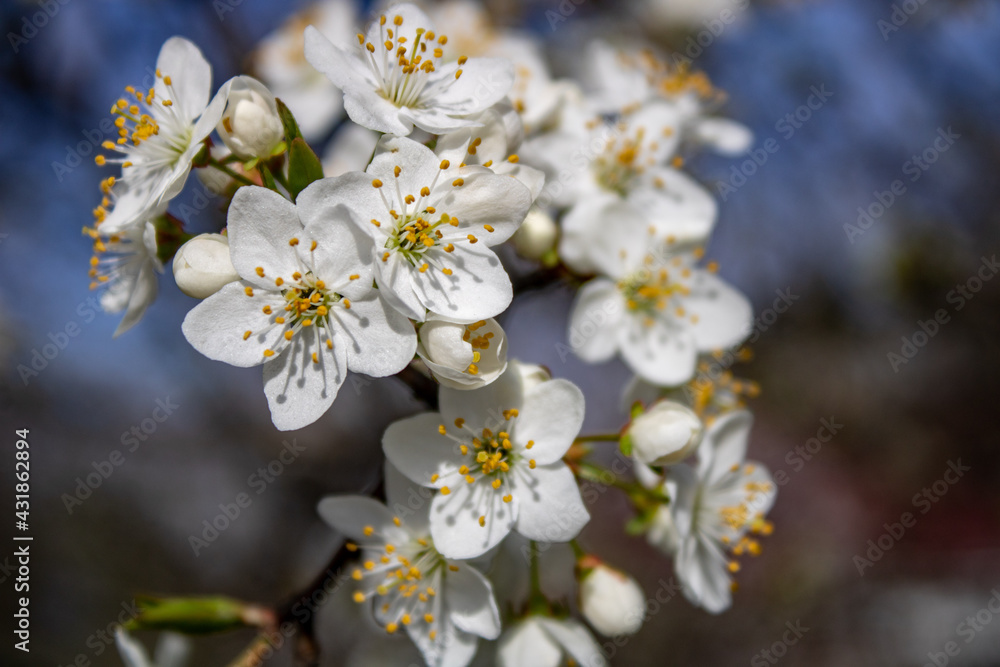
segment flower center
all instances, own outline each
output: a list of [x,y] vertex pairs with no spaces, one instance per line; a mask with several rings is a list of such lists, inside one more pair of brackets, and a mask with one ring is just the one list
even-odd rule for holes
[[[438,591],[447,571],[455,571],[459,567],[451,564],[437,552],[429,536],[398,545],[387,541],[380,546],[365,546],[363,565],[352,572],[352,578],[360,583],[361,589],[355,592],[353,598],[359,604],[376,597],[382,617],[386,619],[386,631],[391,634],[396,632],[400,626],[424,625],[431,640],[437,639],[438,623],[442,609],[442,601]],[[378,536],[373,526],[365,526],[364,531],[366,537]],[[346,547],[353,551],[359,547],[350,542]],[[401,525],[400,518],[394,517],[393,521],[397,526]]]
[[[443,46],[447,44],[447,35],[436,35],[434,31],[421,27],[416,28],[412,41],[399,32],[404,18],[397,14],[389,27],[386,16],[382,15],[379,20],[379,46],[367,40],[363,34],[357,34],[360,46],[365,50],[369,66],[379,84],[379,93],[397,107],[424,108],[426,100],[439,94],[462,76],[463,70],[457,69],[454,78],[441,79],[430,85],[431,78],[443,61],[444,55]],[[457,60],[460,69],[465,63],[467,58],[463,56]]]
[[[510,437],[518,412],[516,407],[501,411],[503,419],[500,423],[500,429],[495,433],[489,428],[484,427],[479,433],[466,426],[466,420],[460,417],[455,419],[454,425],[459,435],[453,435],[443,423],[439,427],[439,432],[456,443],[459,451],[466,460],[455,472],[462,476],[465,483],[471,485],[480,482],[487,483],[496,493],[500,491],[511,475],[526,457],[514,452]],[[514,499],[510,493],[505,493],[502,498],[503,502],[508,503]],[[445,486],[440,488],[441,494],[450,495],[451,489]],[[528,459],[527,464],[531,470],[537,466],[534,459]],[[485,526],[487,516],[483,515],[479,517],[479,526]],[[534,441],[530,440],[525,445],[525,450],[530,450],[534,445]],[[434,474],[431,478],[432,483],[436,482],[440,476]]]

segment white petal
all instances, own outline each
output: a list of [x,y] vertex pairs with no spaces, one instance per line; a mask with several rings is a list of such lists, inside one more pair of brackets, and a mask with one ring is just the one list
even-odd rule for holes
[[619,342],[619,330],[626,326],[623,316],[625,309],[625,302],[615,283],[607,279],[599,278],[587,283],[579,292],[569,321],[568,342],[575,353],[582,359],[590,363],[600,363],[610,360],[618,350]]
[[643,315],[627,317],[627,325],[619,331],[619,346],[623,358],[633,371],[645,379],[658,385],[671,386],[682,384],[691,378],[694,373],[698,354],[693,336],[687,329],[674,324],[672,320],[656,319],[647,326]]
[[[509,534],[518,512],[518,501],[516,497],[509,503],[502,502],[503,490],[494,490],[485,477],[472,484],[461,481],[450,487],[451,493],[447,495],[440,493],[432,500],[431,513],[431,532],[435,547],[444,557],[456,559],[469,559],[482,555],[497,545]],[[484,524],[480,525],[480,517],[485,517]]]
[[495,433],[503,428],[506,423],[503,413],[511,408],[520,410],[523,406],[524,398],[523,380],[515,364],[510,364],[508,368],[497,380],[483,388],[470,391],[442,387],[439,391],[439,403],[442,421],[450,431],[456,419],[463,419],[467,428],[476,433],[487,427]]
[[141,262],[138,272],[130,288],[128,303],[123,318],[112,336],[116,337],[122,334],[139,322],[148,308],[156,298],[158,290],[158,283],[152,259]]
[[584,505],[573,473],[562,461],[546,465],[539,465],[532,471],[522,464],[518,466],[518,474],[512,477],[511,492],[519,506],[515,528],[519,534],[530,539],[547,542],[566,542],[576,537],[591,518]]
[[[193,347],[208,358],[241,367],[249,367],[259,365],[265,361],[264,350],[276,348],[285,328],[276,326],[265,333],[258,333],[269,327],[270,317],[263,312],[264,307],[270,305],[273,312],[281,312],[286,302],[279,294],[258,289],[251,298],[244,291],[250,286],[245,281],[226,284],[223,288],[200,303],[187,314],[182,325],[183,334]],[[246,331],[252,331],[251,336],[244,338]]]
[[438,633],[435,639],[431,640],[426,626],[414,624],[407,626],[407,632],[411,639],[420,651],[428,667],[465,667],[472,661],[478,647],[478,636],[458,630],[451,622],[444,620],[438,624]]
[[[303,228],[294,204],[277,193],[261,187],[247,186],[239,189],[233,198],[228,215],[228,232],[231,258],[235,268],[242,278],[256,286],[271,289],[275,287],[275,279],[280,276],[287,282],[292,281],[292,274],[299,270],[299,260],[295,249],[288,241],[302,236]],[[265,269],[265,277],[260,277],[256,270],[257,266]]]
[[[181,37],[172,37],[165,42],[159,54],[156,67],[163,77],[157,79],[154,85],[156,98],[159,102],[170,100],[182,111],[188,121],[193,121],[205,108],[209,99],[212,78],[211,67],[198,48],[190,41]],[[167,86],[163,80],[167,77],[171,77],[171,86]]]
[[[555,379],[535,386],[527,391],[515,423],[514,438],[515,447],[526,457],[533,459],[539,464],[543,465],[559,461],[573,443],[580,431],[584,416],[584,395],[578,387],[567,380]],[[531,450],[523,449],[529,440],[535,441]]]
[[690,327],[700,351],[711,351],[732,347],[743,341],[752,330],[752,306],[744,295],[713,274],[706,271],[695,270],[691,285],[691,294],[685,298],[685,306],[690,313],[698,317],[697,322],[691,323]]
[[706,431],[705,439],[699,453],[700,457],[699,474],[709,482],[714,482],[722,478],[735,466],[741,466],[745,460],[750,431],[753,423],[753,418],[750,412],[742,410],[727,413],[717,418]]
[[[280,430],[293,430],[305,427],[319,419],[331,406],[346,376],[347,343],[338,331],[331,350],[317,340],[319,333],[318,327],[312,326],[303,329],[280,355],[264,364],[264,388],[274,425]],[[320,363],[314,363],[310,355],[315,352]]]
[[398,544],[408,539],[407,532],[394,524],[394,514],[386,506],[372,498],[361,496],[327,496],[318,503],[317,510],[320,516],[326,523],[349,539],[362,545],[371,544]]
[[421,273],[417,271],[411,272],[414,290],[423,305],[430,311],[457,321],[475,321],[495,316],[504,311],[511,302],[513,294],[510,279],[496,254],[482,243],[473,244],[455,242],[455,250],[449,254],[432,248],[433,258],[452,271],[452,275],[445,275],[442,271],[434,269]]
[[628,196],[629,202],[635,209],[643,211],[660,238],[672,237],[679,243],[703,243],[713,229],[718,213],[717,204],[713,196],[701,185],[679,170],[658,166],[648,168],[643,177],[643,185],[634,189]]
[[720,613],[731,605],[730,577],[728,573],[726,556],[713,540],[696,535],[683,541],[675,559],[675,570],[683,588],[684,595],[688,600],[712,613]]
[[[450,82],[443,91],[428,101],[429,105],[439,106],[450,113],[463,114],[471,114],[491,107],[506,96],[513,84],[514,76],[514,64],[505,58],[471,58],[461,66],[462,73],[460,78],[454,79],[458,65],[442,67],[439,71],[440,78],[451,78]],[[432,77],[428,85],[433,85],[435,77]]]
[[499,641],[497,649],[497,664],[501,667],[559,667],[563,652],[559,645],[534,619],[529,619],[510,628]]
[[[380,179],[384,184],[384,192],[392,203],[402,204],[396,200],[396,184],[404,197],[409,194],[418,197],[422,188],[431,185],[440,170],[439,166],[441,161],[433,151],[417,141],[403,137],[386,136],[379,142],[376,155],[366,171],[370,179]],[[373,187],[370,192],[379,200],[378,193]],[[400,166],[400,175],[396,178],[394,169]],[[383,207],[382,217],[387,218],[388,214]]]
[[477,635],[486,639],[496,639],[500,632],[500,616],[491,585],[484,575],[467,563],[449,563],[459,569],[449,571],[445,574],[444,593],[447,598],[450,619],[460,630]]
[[[498,175],[484,169],[470,173],[463,169],[463,185],[456,188],[449,185],[447,194],[438,204],[438,208],[460,219],[459,231],[463,237],[471,233],[488,246],[494,246],[509,239],[525,219],[531,203],[531,192],[515,178]],[[485,225],[491,226],[494,231],[486,231]]]
[[[456,486],[462,481],[457,469],[466,462],[457,443],[440,434],[439,429],[443,422],[440,414],[427,412],[395,422],[389,426],[382,438],[383,449],[387,458],[398,470],[415,483],[428,487],[437,488],[448,485]],[[432,482],[431,478],[436,475],[437,479]]]
[[384,377],[400,372],[414,358],[417,342],[416,333],[409,319],[390,307],[376,290],[364,298],[352,301],[350,309],[337,309],[337,317],[343,327],[344,340],[340,341],[348,346],[348,368],[352,371],[366,374],[375,377]]
[[386,461],[384,471],[386,494],[386,505],[392,513],[400,518],[408,531],[414,536],[425,537],[431,532],[429,523],[430,505],[435,491],[415,483],[407,477],[394,465],[390,461]]
[[115,634],[115,639],[120,656],[126,667],[153,667],[150,661],[143,645],[137,640],[133,638],[123,629],[119,629]]
[[601,648],[591,634],[582,624],[571,618],[558,620],[541,617],[537,620],[543,628],[560,644],[565,652],[572,656],[577,663],[586,667],[603,667],[607,664],[603,655]]
[[154,659],[156,667],[183,667],[187,663],[191,645],[187,637],[171,632],[164,632],[159,639],[155,648]]
[[601,193],[575,201],[563,217],[561,223],[562,233],[559,246],[559,255],[570,267],[579,272],[590,273],[598,271],[599,267],[592,257],[592,252],[601,242],[602,237],[607,235],[608,220],[616,220],[629,213],[622,214],[616,211],[622,204],[619,197],[611,193]]
[[694,128],[695,135],[699,141],[711,147],[720,153],[730,156],[736,156],[746,152],[753,143],[753,133],[744,125],[728,119],[708,117],[699,119]]
[[414,268],[400,253],[391,253],[385,262],[380,256],[375,258],[376,280],[382,295],[392,307],[408,318],[422,322],[426,317],[426,309],[414,288],[413,281]]

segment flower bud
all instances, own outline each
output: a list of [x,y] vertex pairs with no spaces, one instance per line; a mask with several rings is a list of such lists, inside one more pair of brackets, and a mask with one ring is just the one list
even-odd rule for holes
[[230,256],[228,238],[220,234],[202,234],[191,239],[179,248],[173,259],[173,271],[176,283],[182,292],[192,297],[202,299],[207,298],[229,283],[240,279],[232,263]]
[[262,83],[249,76],[238,76],[233,79],[223,116],[216,128],[225,145],[236,155],[242,159],[261,158],[269,157],[284,137],[283,127],[274,96]]
[[639,630],[643,622],[646,606],[644,593],[635,580],[622,572],[599,563],[583,575],[580,585],[580,607],[584,616],[597,631],[609,637],[633,634]]
[[544,367],[540,365],[527,363],[514,360],[512,362],[519,373],[522,381],[523,390],[526,391],[536,386],[552,379],[550,372]]
[[679,462],[691,454],[700,443],[703,433],[702,422],[692,410],[682,404],[671,401],[664,400],[657,403],[633,420],[627,431],[626,436],[631,442],[632,452],[639,461],[648,465],[671,465]]
[[531,209],[522,224],[512,238],[516,251],[525,258],[538,260],[555,247],[558,231],[556,224],[548,214],[538,209]]
[[476,389],[489,384],[502,374],[507,367],[506,350],[507,345],[505,333],[493,318],[469,324],[456,323],[432,314],[420,328],[417,352],[434,376],[442,385],[455,389]]

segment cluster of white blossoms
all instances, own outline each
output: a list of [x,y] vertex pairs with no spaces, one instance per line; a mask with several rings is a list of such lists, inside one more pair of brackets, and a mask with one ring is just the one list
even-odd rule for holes
[[[763,466],[745,461],[751,418],[744,401],[758,393],[756,384],[735,379],[727,366],[749,354],[741,345],[751,330],[751,305],[703,256],[719,210],[708,190],[682,169],[687,156],[706,147],[735,156],[750,147],[750,133],[740,124],[713,115],[725,99],[703,73],[650,47],[595,41],[581,50],[574,77],[555,78],[538,37],[497,27],[471,2],[386,6],[364,27],[348,0],[328,0],[292,20],[263,42],[253,61],[260,79],[236,76],[212,95],[211,68],[194,44],[175,36],[162,47],[152,87],[132,88],[112,106],[119,135],[96,161],[120,170],[104,180],[89,235],[95,244],[90,274],[108,312],[125,312],[116,335],[136,324],[157,294],[158,274],[169,263],[179,290],[199,300],[180,325],[186,340],[207,358],[239,367],[260,366],[271,419],[280,431],[306,428],[332,408],[349,373],[401,378],[417,390],[433,382],[438,391],[417,393],[431,409],[392,423],[384,433],[384,502],[367,496],[330,496],[319,503],[319,514],[349,541],[343,547],[354,555],[352,595],[388,633],[406,632],[430,665],[460,667],[472,661],[481,639],[495,640],[497,665],[607,664],[602,649],[580,617],[602,636],[633,635],[643,624],[647,598],[624,564],[608,565],[576,541],[590,518],[580,483],[622,487],[634,511],[625,528],[670,555],[687,599],[714,614],[729,607],[740,556],[759,554],[776,488]],[[580,388],[540,367],[510,359],[501,319],[517,294],[513,272],[577,289],[567,334],[569,347],[588,364],[620,358],[636,376],[624,393],[629,422],[613,434],[582,435],[586,401]],[[226,225],[195,236],[168,209],[193,169],[226,204]],[[538,564],[547,544],[568,544],[575,554],[576,590],[546,595]],[[527,597],[492,579],[497,561],[507,558],[529,586]],[[633,465],[626,477],[603,467],[616,444]],[[148,662],[132,639],[122,634],[118,643],[133,665]],[[322,161],[309,143],[326,138],[340,122]]]

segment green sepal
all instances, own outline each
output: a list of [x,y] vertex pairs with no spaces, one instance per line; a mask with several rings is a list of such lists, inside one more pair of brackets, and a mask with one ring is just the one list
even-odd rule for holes
[[621,453],[627,457],[631,457],[633,449],[633,444],[631,436],[626,432],[619,440],[619,446]]
[[294,200],[302,190],[315,181],[323,178],[323,169],[320,160],[305,141],[300,137],[291,142],[289,154],[289,173],[288,177],[289,193]]
[[276,98],[276,102],[279,116],[282,122],[285,134],[286,141],[290,144],[296,139],[303,138],[293,114],[283,102],[282,100]]

